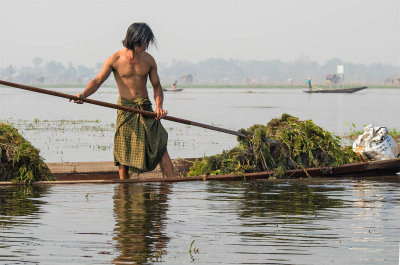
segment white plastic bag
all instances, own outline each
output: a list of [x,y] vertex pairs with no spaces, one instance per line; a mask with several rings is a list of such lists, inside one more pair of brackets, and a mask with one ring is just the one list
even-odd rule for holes
[[357,153],[361,156],[363,160],[368,161],[382,160],[396,158],[400,156],[400,150],[398,145],[390,134],[388,134],[388,129],[385,127],[374,127],[371,124],[364,127],[364,133],[358,137],[353,144],[353,151]]

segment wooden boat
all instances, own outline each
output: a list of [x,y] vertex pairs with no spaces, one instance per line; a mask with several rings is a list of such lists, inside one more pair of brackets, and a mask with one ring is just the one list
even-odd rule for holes
[[348,88],[330,89],[324,89],[314,90],[310,91],[306,90],[303,92],[310,93],[352,93],[368,88],[365,86],[363,87]]
[[[180,177],[170,178],[163,178],[161,171],[158,167],[153,172],[148,172],[133,176],[128,180],[120,180],[117,167],[114,166],[113,162],[76,162],[54,163],[47,163],[50,169],[56,177],[56,181],[43,181],[35,182],[34,185],[92,183],[126,183],[149,182],[172,182],[208,180],[238,180],[267,179],[273,177],[274,171],[259,172],[253,173],[246,173],[242,175],[225,175],[199,176],[183,177],[188,170],[195,159],[174,159],[173,161],[176,173]],[[400,172],[400,158],[394,159],[384,160],[369,162],[364,162],[348,164],[336,167],[311,168],[290,170],[286,171],[286,178],[291,178],[328,177],[332,178],[337,177],[360,177],[390,175]],[[0,185],[14,185],[10,182],[0,182]]]

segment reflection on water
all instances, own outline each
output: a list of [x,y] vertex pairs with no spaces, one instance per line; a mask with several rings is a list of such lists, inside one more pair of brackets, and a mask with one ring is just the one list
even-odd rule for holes
[[46,195],[48,187],[17,186],[9,187],[0,187],[0,216],[2,216],[2,228],[7,227],[15,225],[18,225],[18,221],[14,221],[20,216],[31,216],[32,219],[40,213],[40,206],[45,203],[38,199]]
[[251,182],[246,185],[241,197],[241,207],[240,216],[246,218],[253,216],[259,217],[291,215],[295,216],[304,215],[315,215],[317,211],[329,208],[342,207],[344,202],[340,199],[331,198],[327,195],[345,190],[340,187],[309,186],[302,183],[279,183],[259,181]]
[[0,264],[155,264],[159,262],[165,264],[348,264],[356,265],[373,264],[396,264],[398,260],[398,243],[400,231],[400,175],[355,179],[259,180],[255,181],[165,183],[96,185],[65,185],[42,187],[9,187],[0,189]]
[[167,197],[170,192],[170,184],[160,184],[160,186],[148,185],[121,184],[115,187],[114,206],[114,213],[116,222],[115,235],[114,239],[117,243],[115,248],[119,251],[119,255],[114,261],[115,264],[125,264],[130,261],[133,264],[144,264],[150,260],[158,261],[161,257],[164,249],[168,241],[168,237],[165,235],[164,230],[167,208],[168,208]]

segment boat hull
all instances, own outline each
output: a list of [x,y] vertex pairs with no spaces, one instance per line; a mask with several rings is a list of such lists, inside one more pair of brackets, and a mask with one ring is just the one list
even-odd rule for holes
[[179,92],[184,90],[182,89],[173,89],[175,90],[169,89],[163,89],[164,92]]
[[303,92],[310,93],[352,93],[368,88],[366,87],[357,87],[355,88],[351,88],[333,89],[323,89],[319,90],[305,91]]
[[[130,180],[119,180],[118,168],[114,166],[112,162],[92,162],[60,163],[49,163],[48,166],[56,177],[56,181],[43,181],[35,182],[34,185],[63,184],[92,183],[128,183],[151,182],[172,182],[208,180],[218,180],[222,181],[237,180],[268,179],[274,175],[275,171],[270,171],[251,173],[246,173],[242,175],[238,175],[230,174],[226,175],[198,176],[184,177],[184,175],[189,169],[195,159],[177,159],[173,160],[176,174],[181,176],[170,178],[164,178],[159,167],[153,171],[131,176]],[[291,170],[286,171],[286,178],[306,178],[315,177],[319,178],[328,177],[332,178],[337,177],[361,177],[391,175],[400,172],[400,158],[386,160],[347,164],[336,167],[308,168]],[[0,185],[14,185],[10,182],[0,182]]]

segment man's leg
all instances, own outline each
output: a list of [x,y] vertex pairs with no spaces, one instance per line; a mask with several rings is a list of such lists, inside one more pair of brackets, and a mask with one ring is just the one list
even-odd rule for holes
[[129,179],[129,167],[124,165],[119,165],[119,173],[120,179]]
[[169,178],[175,177],[173,166],[172,162],[169,155],[167,151],[166,151],[162,157],[162,158],[159,164],[162,171],[163,176]]

